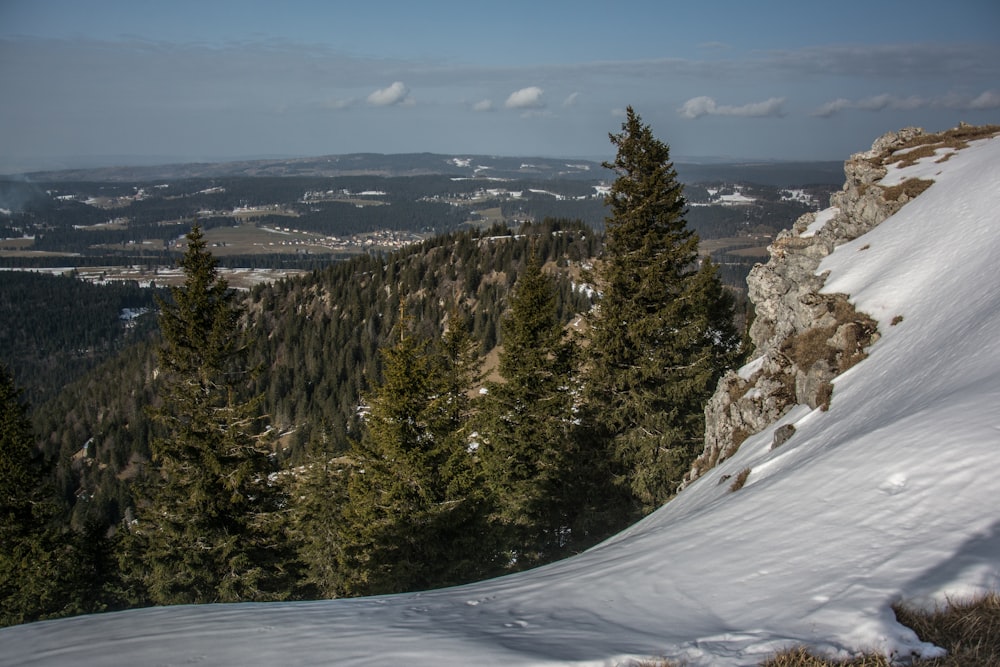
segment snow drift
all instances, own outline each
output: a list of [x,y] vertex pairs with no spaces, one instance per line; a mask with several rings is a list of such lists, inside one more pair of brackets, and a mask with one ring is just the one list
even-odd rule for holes
[[[663,656],[696,665],[753,665],[786,646],[804,644],[836,657],[870,649],[899,657],[940,653],[897,622],[889,605],[899,600],[920,605],[1000,588],[1000,319],[1000,219],[1000,138],[974,142],[942,163],[930,157],[884,178],[927,177],[936,183],[871,232],[838,248],[819,268],[829,274],[825,291],[847,293],[858,309],[877,319],[881,336],[866,359],[837,378],[829,411],[798,406],[768,429],[745,441],[737,453],[684,490],[676,499],[625,532],[576,557],[529,572],[467,586],[416,594],[332,601],[153,608],[32,624],[0,630],[0,663],[7,665],[336,665],[622,665],[632,657]],[[789,424],[796,427],[791,439],[772,449],[773,430]],[[743,489],[732,491],[722,477],[751,469]]]

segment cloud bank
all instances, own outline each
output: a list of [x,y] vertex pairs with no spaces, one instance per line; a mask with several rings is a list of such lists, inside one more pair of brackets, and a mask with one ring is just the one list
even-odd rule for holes
[[694,119],[709,115],[747,117],[777,117],[785,115],[782,108],[785,102],[785,98],[773,97],[761,102],[749,103],[741,106],[719,105],[714,98],[706,96],[700,96],[688,100],[677,111],[683,118]]
[[811,113],[813,117],[828,118],[845,111],[858,110],[875,112],[886,111],[911,111],[919,109],[940,109],[978,111],[996,109],[1000,108],[1000,90],[987,90],[975,97],[958,94],[950,94],[943,97],[931,98],[913,95],[909,96],[902,96],[886,93],[855,100],[838,98],[825,103]]

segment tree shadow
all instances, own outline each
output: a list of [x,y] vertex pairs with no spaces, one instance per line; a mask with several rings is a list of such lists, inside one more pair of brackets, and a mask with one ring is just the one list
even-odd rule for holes
[[942,602],[939,592],[956,588],[956,584],[961,583],[961,589],[978,589],[978,593],[1000,590],[1000,519],[997,519],[987,531],[977,533],[968,538],[954,553],[951,557],[932,567],[902,587],[901,596],[905,602],[921,606]]

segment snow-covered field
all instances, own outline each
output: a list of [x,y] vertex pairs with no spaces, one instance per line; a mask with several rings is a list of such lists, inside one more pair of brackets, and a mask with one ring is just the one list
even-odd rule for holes
[[[781,647],[802,643],[841,657],[866,648],[898,655],[937,653],[896,622],[889,605],[900,600],[919,605],[1000,588],[1000,273],[1000,138],[977,142],[940,164],[927,160],[904,173],[935,179],[935,184],[872,232],[838,249],[819,269],[830,272],[827,291],[848,292],[859,309],[877,318],[882,336],[868,358],[837,379],[829,412],[797,407],[775,425],[795,424],[792,438],[772,451],[772,429],[746,440],[739,452],[654,514],[614,538],[577,557],[533,571],[468,586],[417,594],[335,601],[156,608],[26,625],[0,631],[0,663],[7,665],[419,665],[625,665],[630,657],[663,656],[696,665],[753,665]],[[719,479],[750,467],[746,486],[734,493]]]

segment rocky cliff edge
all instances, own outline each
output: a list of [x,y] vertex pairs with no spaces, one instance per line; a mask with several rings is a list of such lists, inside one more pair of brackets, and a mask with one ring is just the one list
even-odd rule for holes
[[[770,261],[753,269],[748,278],[748,294],[756,312],[749,333],[753,349],[751,362],[723,377],[706,407],[706,433],[704,450],[684,480],[685,486],[734,453],[746,438],[779,421],[797,403],[823,409],[834,399],[832,380],[866,356],[865,349],[878,339],[877,323],[870,317],[854,310],[847,295],[820,293],[827,276],[817,273],[821,260],[840,245],[861,236],[888,218],[933,182],[914,178],[888,187],[880,183],[891,167],[934,154],[942,148],[960,149],[971,139],[996,134],[999,128],[963,125],[940,134],[929,134],[918,128],[907,128],[878,137],[869,151],[854,154],[845,164],[846,181],[841,191],[831,196],[829,209],[800,216],[791,229],[781,232],[769,249]],[[776,429],[774,447],[793,435],[792,424]]]

